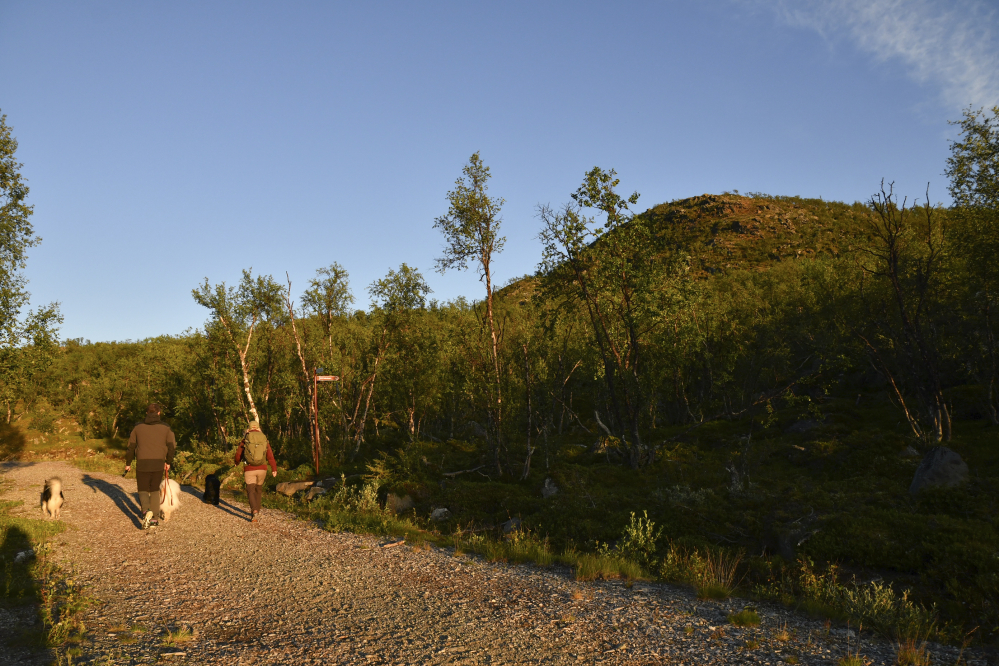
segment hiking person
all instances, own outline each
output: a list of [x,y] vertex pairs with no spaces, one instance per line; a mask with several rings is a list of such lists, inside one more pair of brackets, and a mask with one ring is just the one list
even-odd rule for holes
[[251,511],[251,522],[257,522],[262,506],[263,485],[266,477],[268,463],[272,471],[272,476],[277,477],[277,466],[272,450],[266,437],[261,430],[258,421],[252,420],[240,443],[235,455],[235,464],[239,464],[241,460],[245,462],[244,471],[244,477],[248,499]]
[[174,434],[168,425],[160,420],[162,408],[159,404],[153,403],[148,405],[144,421],[136,424],[130,434],[126,456],[125,474],[130,472],[133,458],[136,462],[136,478],[141,510],[143,514],[142,529],[147,529],[158,524],[156,517],[160,512],[160,486],[164,472],[168,471],[173,461],[176,449],[176,442]]

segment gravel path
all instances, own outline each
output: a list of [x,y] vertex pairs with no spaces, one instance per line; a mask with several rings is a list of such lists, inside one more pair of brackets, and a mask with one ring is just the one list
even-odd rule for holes
[[[246,505],[225,499],[219,508],[200,503],[200,491],[184,485],[182,505],[167,525],[141,532],[134,480],[82,471],[62,462],[5,465],[6,499],[24,499],[26,515],[38,516],[37,500],[45,478],[61,476],[67,501],[61,516],[70,528],[59,537],[56,554],[84,582],[98,602],[87,613],[88,640],[75,664],[100,657],[99,663],[136,664],[179,662],[199,664],[529,664],[604,663],[623,664],[835,664],[847,649],[846,632],[774,607],[757,606],[763,623],[757,628],[741,629],[726,623],[725,614],[744,608],[746,601],[700,602],[686,589],[662,584],[576,583],[565,568],[542,568],[491,563],[433,548],[417,550],[407,545],[385,548],[373,537],[327,532],[283,512],[265,509],[260,523],[250,524]],[[893,664],[894,650],[865,636],[860,651],[876,664]],[[166,645],[166,632],[190,627],[193,639]],[[933,646],[939,663],[954,664],[956,649]]]

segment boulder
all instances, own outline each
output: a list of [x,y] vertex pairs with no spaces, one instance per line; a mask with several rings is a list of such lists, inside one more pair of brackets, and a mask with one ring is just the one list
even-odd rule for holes
[[915,494],[924,487],[954,487],[967,481],[969,477],[969,468],[959,454],[946,447],[939,446],[931,449],[924,457],[914,476],[909,492]]
[[315,484],[311,481],[295,481],[291,482],[283,482],[276,485],[276,492],[283,494],[289,497],[293,496],[297,492],[311,488]]
[[551,497],[555,495],[559,492],[559,488],[555,484],[550,477],[546,478],[543,486],[541,490],[542,497],[546,499]]
[[517,517],[512,517],[507,521],[501,524],[501,529],[504,534],[508,534],[519,531],[521,529],[522,523],[521,519]]
[[437,522],[444,521],[449,519],[451,515],[450,511],[446,508],[438,508],[433,510],[430,516],[430,520]]
[[393,493],[389,493],[386,498],[385,509],[395,514],[400,514],[412,509],[415,505],[414,500],[408,494],[401,497]]
[[306,496],[306,500],[311,501],[316,497],[324,494],[328,491],[326,489],[317,485],[310,488]]

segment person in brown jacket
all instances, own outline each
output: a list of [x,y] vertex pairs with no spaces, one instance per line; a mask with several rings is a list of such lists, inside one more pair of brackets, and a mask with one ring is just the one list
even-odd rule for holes
[[262,506],[263,485],[266,478],[266,474],[268,463],[272,471],[272,476],[277,477],[277,466],[272,450],[266,437],[261,430],[258,421],[252,419],[236,452],[235,465],[245,461],[244,476],[249,504],[251,509],[251,522],[257,522]]
[[160,499],[159,488],[165,471],[168,471],[173,461],[176,449],[176,442],[174,434],[168,425],[160,420],[162,408],[157,403],[148,405],[145,420],[134,427],[130,435],[126,457],[126,475],[131,469],[132,460],[136,459],[136,478],[141,510],[143,514],[142,529],[158,524],[154,517],[160,514]]

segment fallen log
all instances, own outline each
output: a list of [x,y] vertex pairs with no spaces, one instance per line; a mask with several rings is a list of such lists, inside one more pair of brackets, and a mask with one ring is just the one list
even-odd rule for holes
[[443,476],[450,478],[452,478],[465,473],[475,472],[487,466],[485,465],[481,465],[473,469],[461,470],[452,472],[444,473]]

